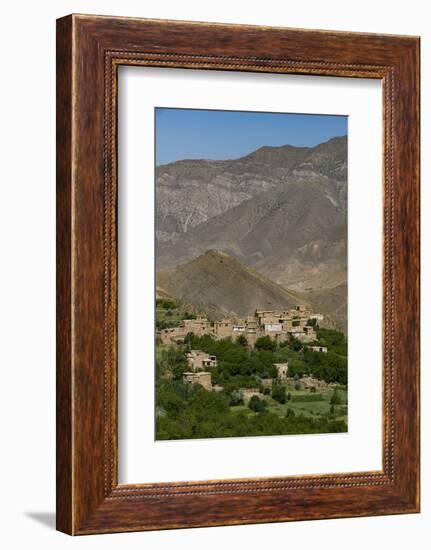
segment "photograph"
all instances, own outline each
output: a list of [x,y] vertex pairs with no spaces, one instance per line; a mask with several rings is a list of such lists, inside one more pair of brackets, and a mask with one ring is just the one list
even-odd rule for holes
[[308,114],[155,107],[155,263],[156,267],[155,310],[155,437],[156,441],[259,436],[338,433],[348,432],[348,314],[347,310],[348,280],[348,116],[316,113]]
[[422,1],[288,2],[133,0],[58,0],[54,2],[6,2],[2,5],[3,81],[0,91],[2,143],[0,315],[1,323],[1,546],[6,550],[227,550],[260,550],[269,545],[306,550],[384,550],[423,550],[430,547],[431,503],[431,398],[431,347],[426,344],[431,325],[431,167],[426,152],[431,150],[431,30],[428,3]]

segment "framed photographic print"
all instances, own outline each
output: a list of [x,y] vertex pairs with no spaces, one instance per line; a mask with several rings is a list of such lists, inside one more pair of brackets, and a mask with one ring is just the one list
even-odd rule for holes
[[57,21],[57,529],[70,534],[82,534],[419,512],[419,39],[414,37],[77,15],[70,15]]

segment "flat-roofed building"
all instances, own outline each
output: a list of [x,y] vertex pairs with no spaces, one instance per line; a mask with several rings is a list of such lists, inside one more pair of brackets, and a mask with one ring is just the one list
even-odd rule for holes
[[217,361],[216,356],[212,355],[200,350],[191,350],[186,356],[189,367],[191,371],[195,372],[199,370],[206,370],[209,368],[213,368],[217,367]]
[[314,352],[319,353],[327,353],[327,347],[321,346],[310,346],[308,349]]
[[180,341],[184,339],[186,335],[183,325],[178,327],[168,328],[156,331],[156,336],[161,339],[162,343],[165,344],[174,343]]
[[221,339],[231,337],[232,335],[232,324],[233,326],[232,320],[228,319],[224,319],[220,321],[216,321],[215,320],[213,329],[215,337]]
[[283,325],[279,323],[268,323],[264,325],[264,330],[265,334],[271,333],[269,334],[278,333],[282,333],[283,331]]
[[204,372],[183,372],[183,383],[188,384],[198,384],[202,386],[206,389],[210,391],[212,390],[211,373],[209,372]]
[[182,321],[182,324],[185,334],[191,332],[198,336],[202,336],[210,333],[211,329],[211,323],[207,318],[203,317],[199,317],[196,319],[186,319]]

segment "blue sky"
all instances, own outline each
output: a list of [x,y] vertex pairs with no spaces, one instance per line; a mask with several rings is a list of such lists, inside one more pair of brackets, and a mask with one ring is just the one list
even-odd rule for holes
[[326,141],[333,137],[347,134],[347,116],[273,113],[184,109],[156,108],[156,166],[183,159],[214,159],[218,160],[233,159],[246,155],[264,145],[278,146],[287,144],[297,146],[313,146]]

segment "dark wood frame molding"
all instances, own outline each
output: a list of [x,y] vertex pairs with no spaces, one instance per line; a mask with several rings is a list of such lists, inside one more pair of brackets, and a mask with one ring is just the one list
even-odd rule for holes
[[[414,37],[93,16],[73,15],[57,20],[57,529],[70,534],[81,534],[404,513],[419,512],[419,38]],[[383,83],[384,127],[384,167],[383,364],[383,471],[289,477],[130,485],[117,484],[117,263],[116,220],[117,176],[116,162],[117,66],[128,65],[333,76],[381,79]]]

